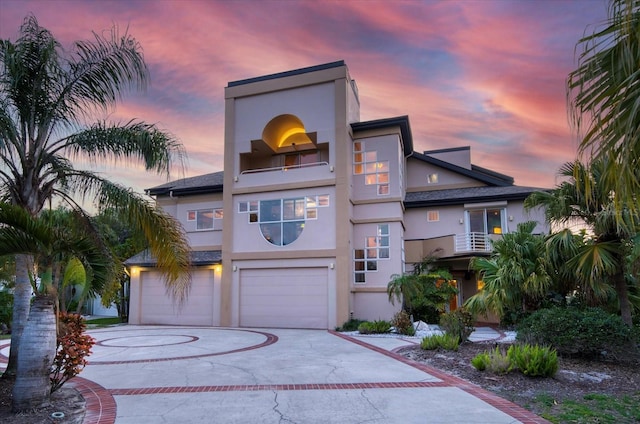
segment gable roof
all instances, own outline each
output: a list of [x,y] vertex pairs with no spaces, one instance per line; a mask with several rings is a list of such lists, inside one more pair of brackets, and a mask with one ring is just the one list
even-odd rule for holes
[[513,185],[514,181],[512,177],[474,165],[471,165],[471,169],[469,169],[423,154],[414,151],[410,157],[437,166],[482,182],[490,186],[509,186]]
[[146,190],[146,193],[153,196],[158,195],[184,195],[207,194],[221,192],[223,191],[223,171],[207,174],[173,181]]
[[413,141],[408,115],[395,117],[362,122],[355,122],[350,124],[354,132],[359,131],[382,129],[396,126],[400,126],[401,135],[403,140],[404,150],[404,155],[409,156],[413,151]]
[[547,189],[533,187],[511,186],[495,186],[473,187],[413,192],[406,192],[404,203],[406,208],[430,207],[435,206],[458,205],[468,202],[489,202],[511,200],[523,200],[528,197],[531,193],[538,191],[544,191]]

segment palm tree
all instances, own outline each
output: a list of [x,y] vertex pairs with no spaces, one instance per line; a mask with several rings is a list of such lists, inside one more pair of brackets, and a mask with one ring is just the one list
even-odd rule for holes
[[13,391],[12,410],[16,412],[46,406],[49,400],[50,388],[49,376],[56,351],[56,321],[54,310],[56,299],[53,281],[54,269],[61,255],[69,255],[79,260],[96,285],[100,286],[110,279],[114,272],[113,263],[108,252],[100,243],[96,244],[92,235],[69,231],[68,227],[52,225],[46,217],[32,217],[30,213],[21,207],[8,204],[0,204],[0,255],[19,254],[29,254],[38,258],[38,263],[41,268],[37,274],[41,280],[41,284],[33,287],[36,294],[23,335],[23,348],[18,358],[16,379]]
[[[623,203],[621,210],[615,203],[607,174],[610,165],[604,157],[587,166],[578,161],[564,164],[559,173],[567,179],[550,192],[534,192],[525,201],[525,207],[530,208],[544,206],[547,221],[552,224],[563,225],[577,219],[584,223],[591,234],[576,248],[572,257],[564,266],[573,273],[577,281],[591,292],[597,300],[607,298],[608,285],[613,287],[617,295],[621,315],[624,322],[632,327],[632,309],[629,297],[628,280],[632,270],[629,265],[638,260],[637,238],[640,228],[637,214]],[[562,237],[566,237],[566,232],[561,232],[551,236],[551,243],[556,243]]]
[[618,220],[623,209],[631,208],[637,218],[640,207],[638,196],[640,188],[640,86],[640,4],[637,0],[611,0],[605,25],[579,40],[576,50],[580,51],[577,69],[568,75],[567,91],[572,120],[581,139],[580,154],[586,154],[592,159],[608,158],[602,179],[612,190]]
[[547,264],[544,254],[544,236],[532,234],[537,224],[534,220],[518,224],[516,232],[504,234],[502,238],[493,242],[493,252],[489,258],[481,257],[473,258],[470,264],[470,268],[479,272],[479,278],[484,282],[484,287],[465,302],[465,307],[474,314],[485,314],[492,311],[503,320],[508,312],[522,313],[537,306],[540,300],[546,296],[550,289],[552,281],[547,269]]
[[[78,41],[66,52],[47,29],[41,27],[34,16],[29,16],[23,21],[17,41],[0,40],[0,200],[20,206],[36,217],[50,200],[61,202],[79,213],[84,213],[76,199],[91,201],[99,208],[112,208],[135,228],[142,230],[173,294],[179,301],[184,298],[190,277],[187,271],[189,266],[188,243],[178,223],[142,196],[126,187],[113,183],[92,171],[74,166],[71,159],[85,159],[93,163],[100,160],[141,162],[146,170],[167,174],[177,161],[182,164],[184,149],[178,141],[155,126],[142,122],[110,123],[101,118],[116,106],[118,100],[130,89],[142,89],[146,87],[149,75],[139,43],[127,33],[120,35],[116,27],[106,34],[94,34],[94,41]],[[20,340],[29,309],[30,289],[28,269],[31,263],[30,255],[17,255],[16,260],[16,278],[13,327],[9,365],[4,375],[15,373],[15,361],[20,349]]]

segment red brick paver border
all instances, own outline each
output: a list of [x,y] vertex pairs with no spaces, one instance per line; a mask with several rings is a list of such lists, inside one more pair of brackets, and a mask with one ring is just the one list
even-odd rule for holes
[[512,402],[499,397],[499,396],[463,379],[450,375],[430,366],[414,361],[396,353],[367,343],[361,340],[330,330],[329,332],[339,337],[374,351],[390,357],[422,371],[443,381],[443,385],[438,387],[456,387],[480,399],[524,424],[537,424],[548,423],[550,422],[521,407]]

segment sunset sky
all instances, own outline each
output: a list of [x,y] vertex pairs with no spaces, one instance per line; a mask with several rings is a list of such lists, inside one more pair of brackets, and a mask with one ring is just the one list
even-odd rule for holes
[[[135,93],[127,97],[108,119],[126,121],[135,118],[154,123],[178,137],[184,145],[189,157],[186,173],[174,172],[172,179],[223,170],[224,88],[228,82],[344,59],[359,88],[362,121],[409,115],[416,151],[471,145],[473,163],[514,177],[517,185],[552,187],[560,164],[575,158],[577,143],[567,119],[565,79],[575,65],[575,42],[606,18],[606,0],[584,0],[496,1],[492,0],[440,1],[377,1],[373,0],[305,1],[122,0],[116,1],[0,0],[0,38],[15,40],[24,17],[30,12],[68,48],[73,41],[92,38],[91,31],[101,32],[116,24],[133,35],[142,45],[153,83],[146,93]],[[166,182],[166,178],[129,167],[104,169],[109,176],[139,191]]]

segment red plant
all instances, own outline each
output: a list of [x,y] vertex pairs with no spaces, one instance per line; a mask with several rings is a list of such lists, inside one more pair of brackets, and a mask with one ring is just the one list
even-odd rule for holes
[[91,336],[82,333],[86,327],[83,316],[75,314],[60,312],[58,316],[59,327],[57,339],[57,347],[56,356],[53,363],[50,379],[51,383],[51,393],[61,388],[66,381],[79,374],[88,362],[85,358],[91,354],[91,348],[95,344],[95,340]]

